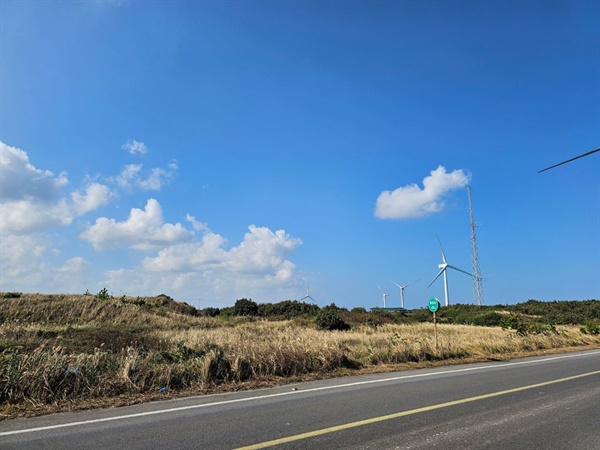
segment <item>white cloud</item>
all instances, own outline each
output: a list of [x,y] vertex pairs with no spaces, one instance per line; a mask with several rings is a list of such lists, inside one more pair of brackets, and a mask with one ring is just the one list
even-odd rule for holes
[[0,178],[0,191],[2,195],[1,201],[3,202],[35,199],[36,201],[45,202],[52,202],[61,192],[68,183],[65,173],[55,177],[52,172],[39,170],[29,162],[29,158],[26,152],[17,148],[9,146],[0,141],[0,168],[2,175]]
[[130,247],[135,249],[148,251],[157,249],[174,244],[187,241],[193,238],[193,233],[185,228],[179,223],[173,224],[164,223],[162,209],[158,201],[154,199],[148,199],[144,210],[132,208],[127,221],[119,222],[103,217],[97,219],[94,225],[90,226],[79,236],[89,242],[98,250],[121,247]]
[[142,142],[135,140],[129,140],[124,144],[122,145],[122,149],[126,150],[131,154],[136,154],[143,155],[147,153],[148,149],[146,145]]
[[46,269],[45,264],[40,262],[41,258],[45,255],[48,250],[48,244],[42,237],[36,236],[25,236],[7,235],[0,238],[0,254],[3,256],[0,259],[0,280],[3,285],[0,290],[8,290],[13,289],[4,287],[5,282],[19,283],[35,285],[42,279],[43,273]]
[[107,186],[97,183],[92,183],[88,185],[83,193],[75,191],[71,193],[71,198],[74,209],[77,215],[81,215],[94,210],[106,204],[113,195]]
[[284,230],[272,231],[265,227],[258,227],[251,225],[242,242],[228,251],[223,248],[227,241],[221,236],[209,231],[204,234],[200,242],[187,243],[168,247],[160,251],[156,257],[144,259],[143,266],[147,271],[201,271],[210,269],[239,274],[252,274],[261,276],[284,277],[291,275],[294,265],[286,259],[302,241],[289,236]]
[[186,221],[190,222],[195,230],[198,231],[209,231],[208,225],[205,223],[197,221],[194,217],[187,213],[186,217]]
[[171,246],[160,251],[156,257],[147,257],[142,262],[142,268],[149,274],[154,274],[170,281],[172,290],[184,283],[192,283],[192,285],[204,285],[216,292],[230,291],[232,296],[236,293],[252,291],[259,292],[267,288],[276,288],[293,283],[296,266],[289,259],[296,247],[302,243],[299,239],[290,237],[284,230],[272,231],[268,228],[251,225],[242,242],[229,250],[225,250],[226,239],[207,230],[200,241]]
[[56,269],[57,272],[71,276],[76,275],[85,271],[91,267],[91,263],[83,258],[81,257],[73,257],[66,260],[64,265]]
[[246,297],[273,300],[289,297],[289,292],[296,290],[296,266],[290,260],[294,250],[301,244],[301,240],[290,237],[284,230],[272,231],[265,227],[250,226],[241,243],[230,249],[226,249],[226,239],[206,228],[201,240],[173,245],[164,248],[154,257],[145,257],[138,269],[120,269],[105,271],[106,279],[101,283],[111,290],[118,291],[125,285],[130,292],[135,292],[139,295],[155,295],[160,292],[175,293],[181,298],[196,299],[200,296],[209,302],[211,298],[232,301],[237,298]]
[[[2,195],[0,199],[0,272],[0,290],[15,290],[31,292],[84,292],[87,288],[94,292],[106,286],[112,293],[129,292],[138,295],[155,295],[161,292],[186,298],[201,296],[215,300],[230,302],[243,296],[273,300],[288,298],[296,283],[296,266],[291,260],[292,254],[302,242],[281,230],[273,231],[265,227],[250,226],[243,239],[236,245],[230,246],[224,237],[210,230],[209,226],[187,213],[184,224],[165,222],[161,206],[157,200],[150,198],[143,209],[132,208],[123,221],[99,216],[78,235],[98,250],[117,248],[131,248],[154,253],[125,264],[111,255],[101,255],[89,260],[71,252],[77,247],[68,245],[71,231],[67,227],[73,224],[74,219],[96,210],[116,197],[117,191],[98,181],[100,176],[87,180],[80,187],[70,188],[66,174],[55,175],[47,170],[41,170],[32,165],[26,152],[0,142],[1,183]],[[125,167],[119,176],[111,179],[116,188],[159,189],[171,178],[177,169],[177,162],[173,161],[168,166],[145,171],[142,165],[133,164]],[[65,227],[62,231],[51,234],[40,233],[52,227]]]
[[3,236],[0,242],[0,291],[43,292],[47,293],[56,292],[64,293],[73,292],[83,292],[89,287],[94,288],[93,284],[92,264],[81,257],[73,257],[60,262],[60,253],[49,235],[39,233],[35,235],[13,235]]
[[229,251],[226,260],[226,268],[231,271],[238,273],[253,273],[283,276],[290,271],[289,262],[284,259],[297,245],[301,244],[301,240],[292,238],[283,230],[279,230],[274,233],[269,229],[265,227],[257,227],[252,224],[249,228],[250,232],[245,235],[242,243]]
[[96,183],[92,183],[86,187],[84,192],[72,192],[69,199],[64,192],[68,182],[66,175],[62,174],[56,177],[49,171],[43,171],[36,168],[30,163],[27,153],[22,150],[12,147],[0,142],[0,171],[2,175],[0,179],[0,187],[2,195],[0,199],[0,229],[2,234],[35,232],[58,226],[70,225],[74,218],[82,215],[107,203],[111,195],[110,190],[106,186]]
[[131,189],[135,187],[145,190],[153,190],[158,191],[173,177],[177,168],[176,162],[172,162],[168,165],[169,171],[161,168],[152,168],[145,178],[142,175],[143,166],[140,164],[131,164],[126,166],[116,178],[116,182],[119,187],[127,189]]
[[227,241],[221,236],[211,232],[206,232],[199,242],[193,242],[170,246],[159,251],[158,255],[152,258],[148,257],[142,261],[142,267],[146,270],[156,272],[166,271],[171,272],[197,271],[222,266],[227,254],[223,247]]
[[25,200],[8,202],[0,204],[0,229],[3,235],[13,233],[27,233],[45,230],[49,228],[69,225],[72,221],[73,217],[67,204],[64,199],[58,199],[57,203],[47,205],[41,202],[33,200]]
[[405,219],[422,217],[443,210],[445,204],[444,199],[446,194],[451,191],[466,186],[470,180],[470,175],[462,170],[458,170],[448,173],[444,167],[440,165],[423,179],[423,189],[414,184],[398,188],[393,191],[383,191],[379,196],[376,202],[375,216],[381,219]]

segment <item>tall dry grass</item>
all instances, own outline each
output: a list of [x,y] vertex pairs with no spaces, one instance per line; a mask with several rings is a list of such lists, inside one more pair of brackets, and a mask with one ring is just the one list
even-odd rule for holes
[[16,406],[67,405],[129,395],[154,394],[160,391],[206,392],[212,389],[268,382],[283,378],[330,374],[342,370],[374,370],[384,366],[389,369],[402,364],[448,361],[497,359],[553,349],[570,349],[600,346],[600,336],[581,333],[576,327],[557,327],[557,333],[522,335],[498,328],[452,325],[439,325],[437,346],[432,324],[357,326],[348,331],[319,331],[308,320],[271,321],[240,318],[227,321],[190,315],[184,306],[158,298],[141,301],[136,298],[100,300],[92,296],[59,296],[25,295],[16,299],[0,299],[0,404]]

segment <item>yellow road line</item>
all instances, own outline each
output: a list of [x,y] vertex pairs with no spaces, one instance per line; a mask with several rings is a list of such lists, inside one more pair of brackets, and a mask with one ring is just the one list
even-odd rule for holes
[[358,421],[322,429],[273,440],[239,448],[236,450],[249,450],[260,449],[305,439],[352,428],[425,412],[457,405],[481,400],[522,391],[572,380],[593,375],[600,374],[600,370],[564,378],[549,381],[515,388],[467,398],[414,409]]

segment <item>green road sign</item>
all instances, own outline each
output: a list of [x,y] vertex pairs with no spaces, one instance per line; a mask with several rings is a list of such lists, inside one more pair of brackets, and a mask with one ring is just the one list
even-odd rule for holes
[[437,298],[431,298],[428,303],[428,307],[431,312],[434,313],[439,309],[440,305],[440,303]]

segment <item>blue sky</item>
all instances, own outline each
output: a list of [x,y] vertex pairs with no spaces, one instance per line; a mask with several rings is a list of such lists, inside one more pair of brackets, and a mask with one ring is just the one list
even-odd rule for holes
[[[449,263],[471,272],[470,229],[466,185],[471,184],[485,302],[491,304],[538,300],[600,298],[600,153],[539,174],[538,170],[598,147],[600,140],[600,4],[596,2],[313,2],[5,1],[0,4],[0,82],[1,240],[0,291],[59,293],[95,293],[105,287],[114,295],[167,295],[199,307],[232,305],[239,297],[267,303],[302,298],[307,291],[321,305],[380,307],[379,285],[388,293],[387,306],[399,305],[399,290],[390,280],[403,284],[420,280],[405,290],[406,308],[425,307],[430,297],[444,298],[442,279],[427,288],[442,262],[436,235],[440,237]],[[449,272],[450,303],[474,301],[470,276]]]

